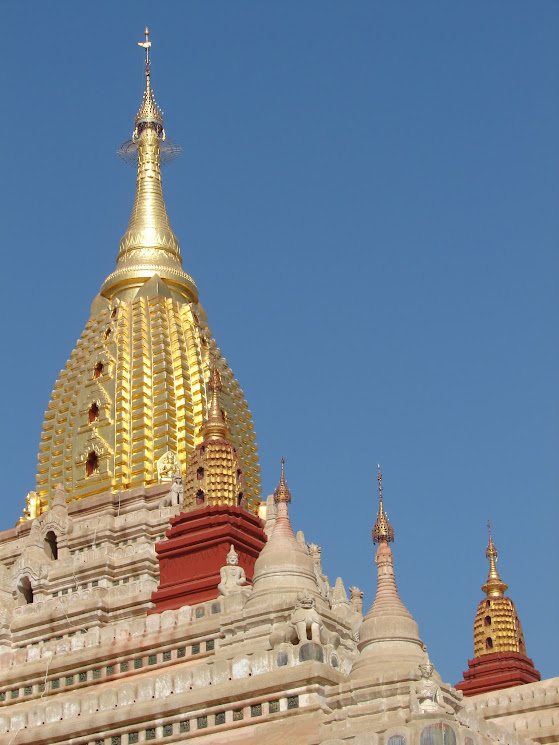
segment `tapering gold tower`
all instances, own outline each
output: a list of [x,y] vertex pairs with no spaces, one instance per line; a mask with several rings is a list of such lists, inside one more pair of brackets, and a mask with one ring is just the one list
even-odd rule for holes
[[211,395],[211,402],[208,415],[201,428],[202,442],[197,445],[191,456],[186,475],[184,489],[183,509],[187,511],[204,506],[226,505],[235,506],[246,506],[244,496],[243,471],[241,462],[235,447],[229,438],[229,429],[220,402],[220,395],[222,388],[221,378],[216,366],[214,366],[208,385]]
[[[161,177],[161,153],[166,144],[162,113],[155,101],[152,89],[149,33],[147,29],[145,41],[138,43],[146,51],[146,86],[129,149],[137,158],[136,194],[129,225],[120,243],[116,270],[106,279],[92,304],[90,319],[70,358],[57,380],[44,420],[38,463],[36,503],[31,506],[36,514],[49,508],[55,485],[61,482],[70,499],[80,499],[109,489],[120,490],[170,479],[174,471],[185,469],[192,451],[203,438],[201,426],[206,418],[211,400],[206,382],[214,365],[221,376],[221,405],[225,413],[229,435],[242,463],[244,501],[250,509],[260,494],[259,465],[252,418],[242,391],[211,335],[194,280],[184,271],[178,241],[171,227],[163,197]],[[29,508],[23,517],[31,517]]]
[[489,561],[489,577],[482,587],[486,597],[479,603],[474,623],[474,657],[468,661],[468,670],[464,672],[464,679],[455,685],[466,697],[523,684],[532,683],[541,679],[540,673],[535,669],[533,661],[527,656],[523,631],[515,606],[511,598],[504,595],[509,586],[501,580],[496,566],[498,554],[492,538],[490,522],[488,524],[489,540],[486,552],[486,556]]
[[476,657],[497,652],[515,652],[526,654],[524,637],[521,624],[513,600],[504,594],[508,588],[507,584],[501,580],[496,565],[498,557],[498,553],[492,539],[490,522],[488,524],[489,541],[486,551],[486,556],[489,561],[489,571],[488,578],[482,588],[487,597],[479,603],[474,624],[474,656]]

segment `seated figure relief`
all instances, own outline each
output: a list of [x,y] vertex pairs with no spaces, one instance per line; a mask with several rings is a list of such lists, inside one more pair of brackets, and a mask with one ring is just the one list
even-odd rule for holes
[[227,564],[220,569],[220,582],[218,586],[218,592],[220,596],[227,596],[238,591],[247,584],[245,571],[242,567],[238,566],[238,556],[232,543],[231,547],[226,559]]

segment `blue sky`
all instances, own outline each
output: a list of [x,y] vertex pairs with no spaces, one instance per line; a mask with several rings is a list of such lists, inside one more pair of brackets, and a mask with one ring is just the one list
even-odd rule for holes
[[142,52],[136,47],[146,23],[151,27],[154,91],[165,114],[166,133],[183,144],[183,158],[163,174],[167,208],[189,273],[195,278],[216,339],[239,379],[255,418],[265,492],[273,491],[285,456],[294,527],[322,546],[324,571],[364,590],[368,609],[376,586],[371,529],[376,513],[376,463],[383,465],[386,508],[397,534],[394,552],[399,589],[444,680],[457,683],[473,650],[472,623],[486,573],[487,518],[491,517],[501,573],[520,612],[529,654],[545,678],[559,674],[557,576],[558,322],[557,269],[559,4],[552,2],[242,2],[137,2],[11,3],[3,7],[4,122],[2,224],[4,322],[2,379],[3,527],[13,526],[34,483],[40,428],[53,385],[87,320],[90,303],[113,266],[134,198],[134,171],[120,163],[114,152],[130,136],[143,88]]

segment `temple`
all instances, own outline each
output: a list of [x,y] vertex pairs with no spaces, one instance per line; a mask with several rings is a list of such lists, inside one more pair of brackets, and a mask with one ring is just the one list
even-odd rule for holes
[[116,266],[93,301],[89,322],[55,385],[44,419],[35,492],[29,493],[18,525],[0,534],[0,741],[9,745],[130,745],[144,742],[261,745],[496,745],[559,745],[559,678],[542,681],[527,654],[518,615],[496,568],[497,552],[490,536],[487,554],[491,567],[474,625],[474,655],[464,681],[455,687],[441,679],[420,636],[419,627],[398,593],[396,534],[386,512],[382,475],[378,466],[378,510],[372,530],[376,572],[371,564],[370,588],[377,584],[373,605],[363,614],[363,592],[338,576],[332,586],[321,565],[322,549],[291,524],[290,503],[301,496],[290,492],[284,459],[273,495],[262,495],[254,426],[244,395],[210,332],[194,280],[183,270],[181,254],[162,196],[161,163],[179,152],[166,134],[152,88],[149,31],[139,46],[145,51],[145,89],[131,138],[119,152],[137,162],[136,194],[128,227],[120,242]]

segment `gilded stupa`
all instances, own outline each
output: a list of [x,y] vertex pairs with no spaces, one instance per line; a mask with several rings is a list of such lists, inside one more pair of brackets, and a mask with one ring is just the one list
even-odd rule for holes
[[493,541],[490,524],[488,524],[489,541],[486,551],[486,557],[489,562],[489,571],[488,578],[482,589],[486,596],[479,604],[474,624],[474,656],[479,657],[483,655],[499,652],[517,652],[525,654],[525,641],[519,618],[513,600],[504,594],[509,586],[500,578],[497,568],[498,553]]
[[215,365],[221,380],[221,402],[230,438],[242,463],[244,505],[253,509],[260,493],[259,463],[252,418],[240,386],[211,335],[194,280],[183,270],[179,244],[171,227],[162,192],[161,169],[162,154],[169,151],[161,111],[151,89],[150,35],[146,28],[145,41],[138,43],[146,52],[146,86],[131,141],[122,147],[137,160],[136,194],[128,227],[120,242],[116,270],[107,277],[92,304],[90,318],[69,359],[56,382],[43,423],[39,455],[36,492],[29,495],[23,517],[29,519],[49,509],[57,483],[62,485],[70,499],[80,499],[109,490],[118,491],[170,480],[176,470],[184,474],[191,452],[203,440],[202,427],[210,409],[211,397],[208,385],[211,370]]
[[474,622],[474,658],[468,661],[468,670],[464,672],[464,679],[454,686],[468,696],[539,681],[541,677],[532,660],[527,656],[524,636],[517,610],[512,599],[504,594],[509,587],[501,578],[497,569],[498,551],[493,541],[490,523],[488,523],[489,542],[486,551],[486,557],[489,562],[489,571],[487,580],[481,588],[486,596],[479,603]]

